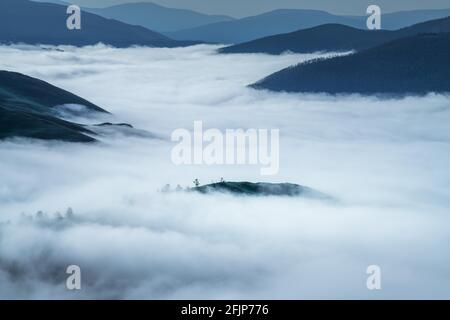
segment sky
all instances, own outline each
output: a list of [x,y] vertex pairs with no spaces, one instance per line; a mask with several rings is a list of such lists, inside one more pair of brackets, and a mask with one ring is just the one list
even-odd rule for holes
[[[0,69],[18,71],[44,80],[83,97],[112,112],[110,122],[125,122],[160,137],[123,134],[101,136],[102,143],[90,145],[22,140],[0,142],[0,298],[166,298],[195,299],[408,298],[448,298],[450,293],[449,255],[450,157],[450,97],[443,95],[380,100],[374,97],[288,94],[253,90],[246,86],[278,70],[317,55],[218,55],[215,46],[202,45],[184,48],[137,48],[119,49],[99,45],[85,48],[62,47],[57,49],[22,46],[0,46]],[[176,166],[171,160],[170,133],[179,128],[192,129],[195,120],[203,120],[205,128],[229,129],[246,128],[278,128],[280,132],[280,172],[274,176],[260,176],[260,166]],[[308,186],[334,197],[336,202],[291,198],[252,198],[184,193],[161,193],[156,190],[166,184],[188,186],[196,177],[203,184],[222,178],[228,181],[290,182]],[[64,290],[65,267],[73,264],[81,267],[83,289],[78,293]],[[366,287],[366,268],[371,265],[379,265],[382,272],[382,291],[369,291]],[[73,208],[74,216],[64,215],[68,207]],[[80,123],[99,121],[83,118]]]
[[[317,9],[339,14],[364,15],[368,6],[372,4],[376,4],[380,6],[384,12],[388,12],[404,10],[425,9],[441,9],[450,7],[448,0],[430,0],[426,1],[422,0],[378,0],[374,1],[358,0],[343,0],[341,1],[331,0],[235,0],[154,0],[146,2],[151,2],[170,7],[191,9],[201,12],[212,14],[224,14],[239,17],[253,15],[276,9],[285,8],[312,9]],[[144,2],[146,0],[73,0],[73,2],[82,6],[97,7],[105,6],[123,3]]]

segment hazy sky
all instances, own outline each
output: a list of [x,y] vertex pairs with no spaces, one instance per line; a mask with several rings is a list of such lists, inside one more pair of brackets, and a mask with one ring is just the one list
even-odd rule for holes
[[122,3],[143,2],[152,2],[171,7],[186,8],[208,13],[219,14],[226,14],[238,17],[241,16],[251,15],[279,8],[292,8],[315,9],[327,10],[334,13],[349,14],[365,14],[365,10],[369,4],[378,4],[386,11],[410,10],[415,9],[427,9],[450,8],[449,0],[398,0],[394,1],[390,0],[344,0],[340,1],[332,0],[253,0],[150,0],[72,0],[80,5],[91,6],[105,6]]

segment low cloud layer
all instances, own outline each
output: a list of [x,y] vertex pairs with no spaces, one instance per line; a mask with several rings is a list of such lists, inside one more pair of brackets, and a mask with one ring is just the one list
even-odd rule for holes
[[[314,55],[216,55],[213,46],[167,49],[138,48],[122,49],[96,46],[79,49],[62,47],[57,50],[32,47],[0,47],[0,69],[16,71],[40,78],[79,95],[114,113],[113,121],[127,122],[160,138],[114,135],[95,145],[66,144],[21,140],[0,142],[0,298],[446,298],[450,293],[450,275],[448,271],[450,176],[448,165],[450,158],[450,97],[441,95],[385,100],[355,96],[332,96],[273,93],[250,89],[245,86],[273,72]],[[272,177],[260,177],[258,166],[174,166],[169,158],[172,145],[168,137],[177,127],[192,130],[194,120],[201,120],[206,127],[224,129],[249,128],[280,128],[280,173]],[[231,181],[293,182],[311,187],[340,199],[337,203],[281,198],[235,198],[226,195],[208,196],[183,193],[165,194],[156,191],[166,184],[187,186],[197,177],[203,184],[222,178]],[[74,293],[65,289],[65,267],[75,263],[82,268],[82,290]],[[375,264],[382,268],[382,290],[374,292],[366,289],[366,267]],[[74,209],[74,217],[64,216],[68,206]],[[90,124],[98,120],[78,119]]]

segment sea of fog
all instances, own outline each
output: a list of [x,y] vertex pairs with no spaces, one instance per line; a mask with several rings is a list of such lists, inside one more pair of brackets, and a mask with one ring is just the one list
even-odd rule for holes
[[[0,70],[16,71],[42,79],[85,98],[114,113],[107,121],[129,123],[160,138],[156,139],[119,135],[106,136],[97,144],[52,143],[26,140],[0,141],[0,298],[77,298],[212,299],[395,298],[448,298],[450,294],[450,169],[450,96],[436,95],[395,99],[380,99],[373,97],[288,94],[252,90],[246,86],[278,70],[318,55],[217,55],[214,46],[199,46],[176,49],[141,48],[117,49],[101,46],[81,48],[0,47]],[[177,128],[192,130],[194,120],[202,120],[205,127],[221,129],[276,128],[280,130],[280,172],[273,176],[260,176],[260,166],[177,166],[172,163],[170,133]],[[203,184],[222,178],[229,181],[291,182],[311,187],[333,196],[338,201],[326,202],[295,198],[252,198],[184,193],[161,193],[156,191],[165,184],[190,186],[196,177]],[[65,286],[66,266],[79,265],[82,271],[82,291],[68,291]],[[368,290],[366,268],[377,264],[381,269],[381,290]],[[73,217],[64,216],[68,207],[73,208]],[[86,123],[94,123],[99,119],[78,119]]]

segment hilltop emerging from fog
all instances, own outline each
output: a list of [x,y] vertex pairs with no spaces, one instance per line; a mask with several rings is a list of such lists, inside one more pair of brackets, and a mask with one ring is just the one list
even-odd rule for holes
[[205,194],[226,193],[241,196],[277,196],[300,197],[320,199],[331,199],[329,196],[308,187],[290,183],[268,183],[236,182],[227,182],[223,181],[223,182],[209,184],[202,186],[192,188],[189,190]]
[[327,59],[314,60],[281,70],[252,85],[253,88],[275,91],[341,94],[349,93],[401,95],[412,94],[425,94],[431,92],[445,93],[450,91],[450,33],[442,33],[440,34],[425,34],[397,40],[353,54]]

